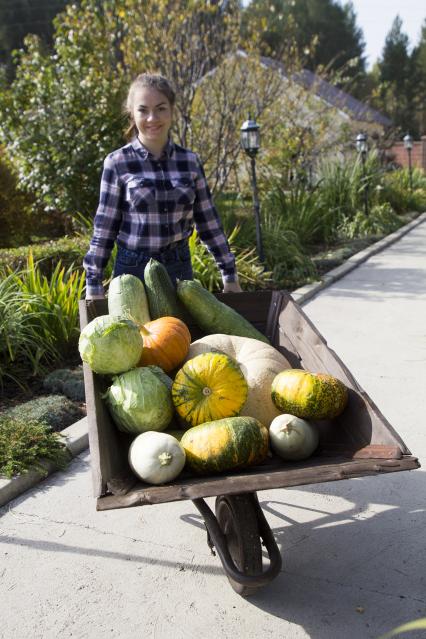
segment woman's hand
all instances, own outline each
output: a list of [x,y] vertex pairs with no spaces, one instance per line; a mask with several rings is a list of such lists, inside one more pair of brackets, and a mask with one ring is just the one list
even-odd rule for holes
[[223,292],[226,293],[237,293],[242,292],[242,289],[240,285],[238,280],[231,282],[224,282],[223,287]]

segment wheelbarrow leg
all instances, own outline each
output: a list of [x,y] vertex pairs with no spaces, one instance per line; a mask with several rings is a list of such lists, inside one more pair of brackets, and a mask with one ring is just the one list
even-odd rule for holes
[[[226,495],[218,496],[216,500],[216,517],[203,499],[194,499],[194,503],[202,515],[207,529],[209,546],[214,546],[221,560],[229,581],[234,590],[242,596],[249,596],[268,583],[279,573],[281,566],[281,556],[275,540],[258,501],[256,493],[243,493],[235,495]],[[270,559],[270,564],[264,573],[262,567],[262,539]]]

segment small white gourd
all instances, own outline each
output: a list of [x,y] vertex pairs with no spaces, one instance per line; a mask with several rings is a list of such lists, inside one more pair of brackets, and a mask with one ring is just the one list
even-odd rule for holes
[[289,414],[282,414],[273,419],[269,429],[270,441],[272,450],[283,459],[291,461],[298,461],[310,457],[317,447],[319,442],[319,437],[318,430],[311,424],[305,420]]
[[130,465],[135,474],[139,476],[145,482],[156,485],[165,483],[173,480],[179,475],[185,465],[186,457],[184,449],[176,438],[169,434],[163,432],[147,431],[137,436],[131,444],[128,457]]

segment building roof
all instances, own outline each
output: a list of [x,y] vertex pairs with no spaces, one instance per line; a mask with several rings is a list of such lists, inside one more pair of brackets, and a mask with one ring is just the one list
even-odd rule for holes
[[[304,69],[302,71],[292,74],[292,80],[309,90],[311,90],[319,97],[333,106],[347,113],[349,116],[358,121],[373,123],[379,124],[384,127],[388,127],[392,125],[392,121],[381,113],[373,108],[358,100],[348,93],[334,86],[310,70]],[[261,62],[266,66],[277,69],[280,73],[287,77],[288,75],[283,64],[276,60],[266,57],[262,57]]]

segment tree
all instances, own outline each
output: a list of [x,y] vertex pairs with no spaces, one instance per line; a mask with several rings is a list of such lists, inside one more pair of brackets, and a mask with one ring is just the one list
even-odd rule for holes
[[67,0],[37,0],[37,2],[30,2],[23,0],[0,0],[0,63],[6,66],[7,75],[10,80],[13,76],[12,51],[23,46],[25,36],[31,33],[37,35],[46,43],[51,44],[54,29],[53,24],[53,18],[66,7]]
[[389,32],[386,37],[382,55],[378,63],[379,77],[380,83],[375,102],[377,106],[393,120],[395,126],[402,132],[411,131],[414,136],[418,134],[415,118],[415,97],[416,89],[414,60],[409,51],[409,38],[402,30],[402,19],[397,15]]
[[[17,59],[16,77],[11,86],[0,91],[0,106],[3,116],[0,126],[0,137],[24,187],[35,195],[48,212],[60,211],[69,216],[80,214],[88,217],[94,213],[97,202],[102,159],[111,151],[124,143],[122,132],[125,123],[122,113],[122,106],[129,83],[139,72],[147,70],[161,72],[173,81],[177,90],[175,140],[184,144],[195,140],[191,132],[193,104],[196,90],[202,78],[231,52],[237,50],[239,39],[239,3],[232,0],[207,3],[203,0],[188,0],[184,5],[178,0],[159,0],[155,3],[145,0],[83,0],[80,7],[69,5],[66,12],[55,22],[54,51],[50,53],[36,36],[25,39],[26,50],[20,53]],[[214,141],[216,148],[223,141],[217,136]],[[211,160],[220,158],[218,152],[210,154]]]
[[93,214],[97,203],[102,158],[122,141],[121,129],[123,124],[121,106],[124,93],[123,80],[123,69],[117,56],[115,45],[116,34],[120,32],[120,17],[112,8],[115,2],[104,2],[105,7],[99,8],[99,3],[84,0],[80,10],[71,5],[61,19],[55,21],[54,54],[50,53],[37,36],[26,36],[25,49],[17,57],[16,76],[12,84],[0,91],[0,108],[2,115],[0,126],[0,137],[6,152],[19,179],[19,184],[34,196],[37,204],[42,204],[46,212],[71,216],[82,214],[88,217]]
[[421,29],[419,41],[413,50],[412,54],[412,58],[414,70],[414,76],[413,80],[414,86],[414,101],[415,117],[419,135],[426,135],[426,19]]
[[364,44],[362,30],[356,25],[356,15],[351,2],[341,5],[333,0],[253,0],[247,8],[244,15],[243,28],[255,21],[263,33],[261,43],[262,53],[280,59],[283,50],[288,51],[288,47],[295,45],[300,57],[305,58],[306,66],[315,71],[319,65],[334,70],[345,70],[345,74],[352,80],[365,73]]

